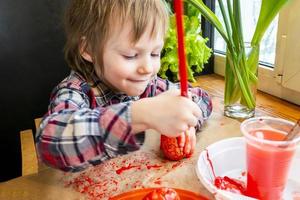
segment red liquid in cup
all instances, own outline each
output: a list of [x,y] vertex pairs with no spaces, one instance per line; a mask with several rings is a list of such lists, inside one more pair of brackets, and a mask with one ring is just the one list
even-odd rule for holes
[[[260,145],[256,142],[248,141],[247,144],[247,187],[246,194],[252,197],[264,200],[276,200],[282,199],[283,190],[285,186],[290,165],[295,149],[291,148],[276,147],[265,144]],[[262,129],[264,130],[256,130],[249,133],[252,136],[266,140],[275,141],[282,141],[285,136],[285,134],[272,130]]]

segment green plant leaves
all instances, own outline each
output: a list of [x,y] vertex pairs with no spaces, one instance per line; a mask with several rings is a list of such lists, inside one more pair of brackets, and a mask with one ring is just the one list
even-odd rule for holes
[[[193,16],[184,16],[185,42],[185,51],[187,60],[188,80],[195,83],[194,74],[195,72],[200,73],[203,69],[204,65],[208,60],[211,55],[211,49],[206,46],[206,42],[208,41],[208,38],[204,39],[201,35],[201,25],[198,17],[199,13],[197,15],[197,9],[190,8],[188,12],[193,14]],[[178,81],[178,65],[177,42],[177,34],[176,29],[175,16],[171,14],[170,19],[170,27],[168,31],[163,51],[162,50],[161,67],[158,75],[163,78],[167,78],[172,81]]]

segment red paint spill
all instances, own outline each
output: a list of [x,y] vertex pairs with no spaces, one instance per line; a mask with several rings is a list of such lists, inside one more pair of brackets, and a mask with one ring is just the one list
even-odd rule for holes
[[178,162],[172,165],[172,169],[177,168],[179,165],[180,167],[181,162]]
[[207,161],[208,161],[213,173],[214,178],[216,178],[216,177],[213,165],[211,160],[209,156],[208,150],[206,150]]
[[161,179],[159,178],[155,180],[154,183],[160,185],[161,185]]
[[[206,150],[207,161],[208,161],[212,171],[214,178],[214,185],[219,189],[228,191],[245,195],[246,193],[246,188],[245,184],[241,181],[236,179],[230,178],[226,176],[225,177],[217,176],[216,175],[214,169],[213,164],[209,156],[208,150]],[[242,175],[245,176],[245,172],[243,172]]]
[[69,187],[80,193],[84,195],[84,199],[92,200],[101,199],[108,199],[108,198],[116,195],[133,189],[144,188],[143,182],[135,178],[131,178],[136,175],[137,170],[141,176],[141,177],[149,175],[149,171],[154,170],[157,175],[152,181],[152,183],[160,186],[162,182],[160,177],[172,170],[181,164],[183,162],[171,162],[164,160],[153,160],[153,155],[145,153],[137,153],[136,155],[134,154],[129,157],[125,156],[110,160],[102,164],[90,168],[83,172],[79,173],[66,173],[62,180],[65,184],[65,187]]
[[242,181],[237,180],[232,178],[226,177],[228,176],[223,177],[217,176],[214,181],[214,185],[219,189],[228,191],[245,195],[246,193],[246,188]]
[[140,166],[132,166],[129,164],[128,166],[124,166],[116,170],[116,173],[119,174],[120,174],[127,170],[134,168],[140,168]]
[[155,168],[155,169],[163,167],[160,165],[155,164],[157,165],[147,165],[147,169]]

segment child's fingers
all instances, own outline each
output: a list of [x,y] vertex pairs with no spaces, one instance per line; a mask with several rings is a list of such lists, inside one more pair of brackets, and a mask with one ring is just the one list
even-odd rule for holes
[[188,153],[188,157],[189,157],[194,153],[196,145],[196,138],[195,131],[191,133],[190,136],[191,150],[189,154]]
[[185,140],[184,152],[186,155],[190,154],[191,149],[190,136],[189,130],[188,130],[186,131],[185,132],[185,138],[186,142]]
[[180,136],[179,136],[177,141],[178,141],[179,148],[183,149],[185,145],[186,141],[185,133],[183,131]]
[[196,128],[192,127],[187,131],[186,132],[186,140],[188,141],[188,145],[186,142],[185,155],[186,153],[187,157],[190,157],[193,153],[195,148],[196,142],[195,129]]
[[[194,117],[190,117],[187,121],[188,126],[196,126],[198,123],[198,118]],[[189,129],[186,131],[185,132],[189,131]]]

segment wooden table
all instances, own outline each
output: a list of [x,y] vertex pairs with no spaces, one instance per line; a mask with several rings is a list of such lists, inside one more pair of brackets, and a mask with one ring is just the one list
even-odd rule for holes
[[[164,186],[184,189],[189,190],[207,197],[211,199],[212,195],[205,189],[196,176],[195,165],[200,152],[205,149],[208,145],[225,138],[241,136],[239,128],[240,122],[223,116],[222,96],[217,92],[213,92],[210,88],[213,99],[214,110],[210,118],[197,136],[197,142],[196,151],[192,157],[178,162],[165,161],[159,151],[159,135],[153,131],[147,132],[145,145],[138,151],[109,161],[104,164],[92,167],[81,173],[64,173],[60,171],[52,169],[47,169],[36,174],[17,178],[0,184],[0,199],[11,200],[30,199],[34,200],[47,199],[92,199],[97,196],[100,199],[106,199],[111,196],[137,188],[146,187],[155,187]],[[258,107],[256,113],[259,115],[271,114]]]

